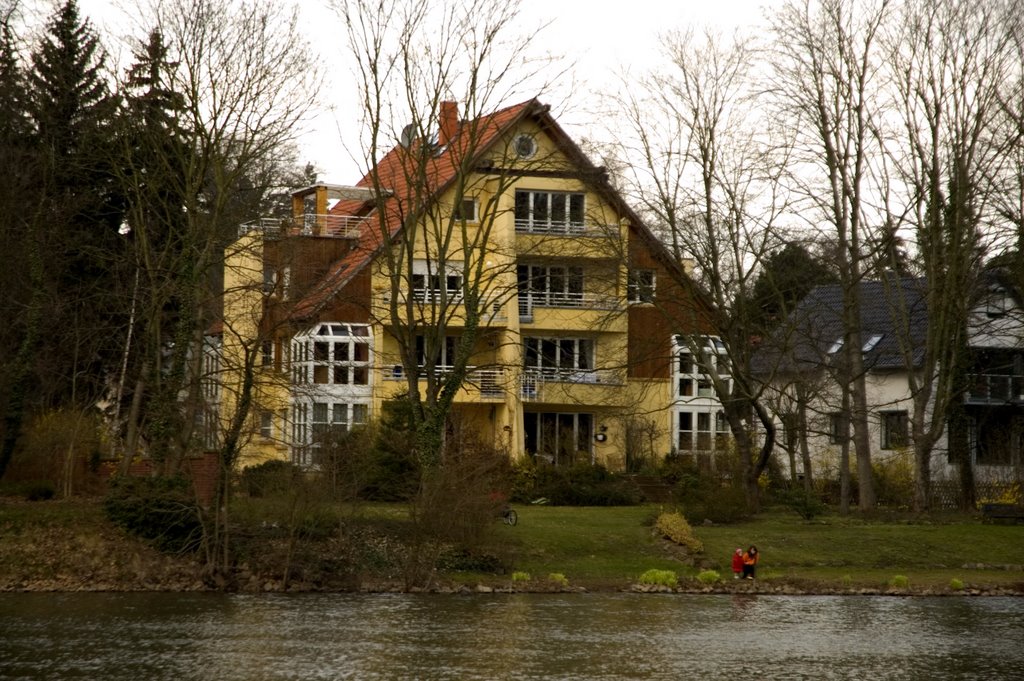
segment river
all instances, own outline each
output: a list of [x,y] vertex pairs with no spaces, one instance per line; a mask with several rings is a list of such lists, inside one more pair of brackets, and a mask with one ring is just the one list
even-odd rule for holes
[[404,595],[310,594],[284,595],[178,594],[0,593],[0,679],[197,680],[235,681],[367,679],[954,679],[1024,679],[1024,598],[925,597],[577,594]]

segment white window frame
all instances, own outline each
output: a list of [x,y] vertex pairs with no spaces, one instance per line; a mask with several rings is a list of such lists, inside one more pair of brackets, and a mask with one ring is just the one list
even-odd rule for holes
[[424,260],[418,260],[413,263],[413,273],[408,285],[414,300],[427,303],[441,302],[443,293],[448,303],[457,303],[461,300],[463,292],[463,274],[460,264],[449,263],[444,274],[436,266]]
[[[516,189],[515,194],[514,212],[516,230],[534,232],[577,233],[585,230],[586,192],[577,192],[523,189]],[[555,214],[556,210],[564,212],[560,219],[556,219]],[[556,208],[556,203],[564,199],[564,205]]]
[[316,454],[322,444],[318,440],[318,436],[328,433],[328,429],[337,428],[344,432],[348,432],[353,428],[365,425],[369,421],[370,407],[368,402],[326,399],[317,399],[316,401],[295,403],[292,408],[292,455],[293,463],[306,467],[314,466],[317,462]]
[[[520,296],[527,296],[531,306],[540,306],[577,307],[582,306],[585,298],[586,284],[586,271],[582,266],[566,264],[542,264],[525,262],[517,265],[517,279]],[[561,285],[557,286],[560,278]]]
[[290,364],[292,385],[350,386],[362,388],[372,385],[373,343],[370,325],[333,322],[324,322],[292,340]]

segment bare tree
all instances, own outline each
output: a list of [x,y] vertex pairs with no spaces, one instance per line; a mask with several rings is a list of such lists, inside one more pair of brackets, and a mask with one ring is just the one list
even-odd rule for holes
[[[927,510],[931,501],[931,459],[934,446],[943,433],[952,409],[964,399],[961,365],[966,359],[969,313],[976,299],[973,293],[984,245],[983,230],[990,211],[991,178],[998,177],[1005,153],[997,132],[1000,93],[1013,74],[1013,54],[1002,8],[993,3],[964,3],[951,0],[907,0],[901,4],[885,41],[897,108],[903,125],[885,145],[902,191],[887,201],[888,225],[897,230],[905,220],[916,236],[916,261],[925,279],[924,296],[929,318],[921,344],[910,337],[912,311],[904,309],[902,295],[893,296],[895,318],[907,367],[908,386],[913,399],[912,436],[915,458],[915,510]],[[969,452],[960,452],[959,465],[971,497],[973,487]]]
[[[166,472],[176,472],[183,456],[195,446],[193,423],[201,406],[203,333],[220,311],[218,294],[226,244],[237,237],[237,225],[262,216],[267,196],[281,180],[277,170],[290,158],[291,144],[316,90],[319,71],[297,24],[297,10],[262,0],[165,0],[149,5],[143,19],[148,36],[127,82],[135,117],[126,128],[121,181],[129,206],[127,220],[134,246],[137,275],[132,304],[138,339],[125,348],[125,366],[133,369],[132,403],[127,418],[129,422],[125,466],[138,451],[138,433],[146,431],[165,446],[161,457]],[[233,368],[222,376],[220,475],[214,507],[217,511],[209,536],[209,565],[214,568],[228,565],[227,514],[231,475],[248,425],[262,336],[251,314],[237,314],[244,326],[226,326],[223,335],[224,366]],[[247,298],[238,291],[225,290],[225,305],[245,305]]]
[[812,227],[819,221],[834,231],[838,244],[837,268],[843,289],[845,330],[842,349],[846,374],[840,385],[849,391],[849,405],[857,463],[860,509],[867,510],[874,506],[865,375],[861,348],[859,284],[869,269],[867,237],[878,210],[870,201],[874,166],[878,156],[877,128],[878,104],[873,99],[881,86],[879,32],[889,12],[889,0],[856,5],[848,0],[807,0],[789,2],[773,15],[774,47],[772,86],[776,111],[796,133],[796,148],[803,153],[794,157],[793,186],[807,205]]
[[[471,378],[471,359],[488,321],[514,303],[517,289],[514,244],[493,227],[509,215],[508,188],[523,173],[510,139],[494,140],[502,124],[501,105],[527,86],[538,93],[545,85],[537,80],[543,61],[535,64],[529,53],[531,42],[513,31],[519,18],[517,1],[479,0],[453,4],[422,0],[386,4],[370,0],[338,2],[357,75],[363,120],[366,175],[363,182],[374,195],[369,242],[376,255],[375,274],[385,283],[373,312],[396,344],[416,434],[417,457],[427,471],[443,458],[445,427],[458,391]],[[519,343],[501,343],[496,363],[518,363]],[[551,161],[541,152],[528,165],[535,170]],[[530,112],[540,106],[534,102],[515,111]]]
[[[637,147],[620,150],[630,164],[629,190],[679,264],[690,259],[712,316],[705,322],[709,333],[720,336],[730,363],[726,373],[712,360],[704,369],[710,375],[741,457],[750,502],[757,504],[757,479],[767,467],[774,443],[775,429],[772,417],[762,401],[763,377],[754,376],[751,306],[741,304],[752,299],[756,274],[768,255],[782,246],[783,234],[778,222],[788,202],[780,184],[786,145],[778,145],[774,129],[766,118],[760,118],[750,99],[755,89],[750,75],[757,56],[751,41],[739,37],[731,42],[715,34],[676,33],[666,37],[663,45],[672,67],[642,81],[642,93],[622,103],[628,123],[638,139]],[[697,334],[685,338],[694,357],[703,357],[704,340]],[[767,435],[759,444],[754,435],[755,420]]]

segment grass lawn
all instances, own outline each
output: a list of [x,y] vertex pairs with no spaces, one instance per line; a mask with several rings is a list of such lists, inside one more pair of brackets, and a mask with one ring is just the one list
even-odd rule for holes
[[[770,509],[748,521],[731,525],[697,526],[694,531],[705,547],[701,555],[687,556],[654,534],[652,524],[661,507],[653,505],[629,507],[565,507],[517,505],[519,524],[513,528],[496,521],[486,550],[502,558],[512,570],[530,573],[533,584],[542,584],[552,572],[564,574],[570,585],[598,589],[624,589],[637,582],[639,575],[650,569],[673,570],[684,584],[704,567],[719,571],[727,588],[733,587],[729,562],[735,548],[757,544],[762,556],[758,574],[760,585],[788,586],[808,591],[884,589],[897,574],[907,577],[911,591],[949,592],[951,579],[960,579],[969,590],[1003,587],[1024,595],[1024,574],[1019,549],[1024,538],[1024,526],[983,524],[974,516],[938,513],[925,517],[827,514],[807,523],[790,510]],[[97,500],[0,503],[0,588],[24,588],[36,583],[54,589],[106,588],[177,588],[195,582],[185,557],[163,555],[108,523]],[[340,519],[360,517],[388,535],[408,533],[408,504],[372,504],[338,509]],[[233,516],[257,526],[287,518],[289,504],[263,499],[239,499],[233,507]],[[440,576],[462,584],[510,585],[511,575],[452,572]]]
[[[749,521],[732,525],[697,526],[694,531],[704,544],[704,553],[693,562],[717,570],[726,578],[731,578],[730,558],[735,548],[756,544],[762,555],[759,578],[799,584],[821,582],[840,588],[884,588],[895,575],[905,575],[913,588],[946,588],[954,577],[971,587],[1013,586],[1024,590],[1024,580],[1018,548],[1024,538],[1024,526],[983,524],[971,516],[937,515],[922,519],[895,518],[871,519],[826,515],[812,522],[803,521],[791,511],[769,510]],[[655,506],[601,508],[518,506],[519,525],[499,528],[499,539],[512,547],[514,567],[539,578],[553,572],[563,573],[574,583],[610,586],[635,582],[638,575],[650,568],[675,570],[681,577],[695,575],[699,569],[671,556],[660,539],[652,535],[651,522],[660,509]]]

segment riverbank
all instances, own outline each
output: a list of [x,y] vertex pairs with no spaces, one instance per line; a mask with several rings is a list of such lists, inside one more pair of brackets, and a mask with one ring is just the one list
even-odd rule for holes
[[[498,524],[473,560],[444,560],[424,590],[441,593],[558,592],[609,591],[708,593],[914,595],[1024,595],[1024,566],[1006,562],[1017,555],[1022,529],[1018,526],[981,524],[975,517],[951,515],[838,518],[830,515],[809,523],[783,511],[769,511],[746,523],[695,528],[705,547],[701,554],[686,555],[653,534],[650,524],[659,509],[651,506],[609,508],[521,507],[516,528]],[[0,591],[198,591],[225,588],[248,592],[329,591],[393,592],[405,590],[395,546],[377,531],[349,538],[323,537],[288,552],[290,577],[284,577],[274,557],[286,553],[280,534],[243,538],[253,547],[229,582],[205,580],[201,567],[192,557],[167,555],[109,524],[97,500],[28,502],[5,499],[0,501]],[[764,556],[757,581],[733,580],[727,562],[735,547],[756,543]],[[405,508],[398,505],[379,505],[360,510],[370,525],[377,519],[394,524]],[[639,575],[652,569],[676,572],[679,586],[639,585]],[[698,573],[716,570],[721,578],[707,585],[697,580]],[[373,549],[354,558],[354,543]]]

